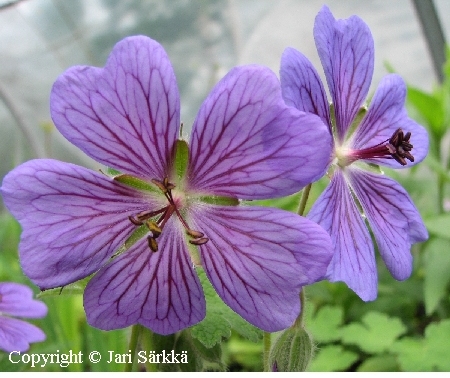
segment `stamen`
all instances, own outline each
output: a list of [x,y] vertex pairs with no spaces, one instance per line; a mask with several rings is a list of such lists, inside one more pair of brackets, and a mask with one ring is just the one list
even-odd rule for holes
[[382,142],[374,146],[359,150],[354,150],[343,159],[343,165],[348,165],[359,159],[366,159],[381,158],[394,159],[401,165],[407,165],[406,159],[414,163],[414,158],[411,152],[414,146],[410,143],[411,131],[404,134],[402,129],[398,128],[389,139]]
[[[158,251],[158,244],[156,240],[161,234],[165,225],[172,215],[175,212],[180,221],[185,228],[187,234],[194,240],[189,240],[190,243],[196,245],[201,245],[206,243],[209,239],[204,236],[202,232],[191,229],[186,222],[180,212],[174,199],[171,191],[176,187],[173,183],[169,182],[169,178],[165,177],[162,182],[156,179],[151,179],[152,183],[158,187],[163,193],[169,204],[161,209],[155,211],[147,210],[133,216],[129,216],[129,220],[136,226],[146,225],[151,234],[152,235],[147,236],[148,245],[151,251],[156,252]],[[150,218],[156,218],[154,217],[159,216],[156,220]]]
[[205,235],[201,232],[190,229],[187,229],[186,232],[188,235],[196,239],[201,238]]
[[203,237],[203,238],[191,240],[189,240],[189,244],[190,243],[194,245],[202,245],[208,242],[210,240],[207,238]]
[[149,248],[154,252],[157,252],[158,250],[158,245],[155,238],[150,236],[148,236],[147,239]]
[[146,224],[150,232],[151,231],[153,235],[153,236],[155,239],[161,234],[162,230],[155,222],[151,221],[147,221]]

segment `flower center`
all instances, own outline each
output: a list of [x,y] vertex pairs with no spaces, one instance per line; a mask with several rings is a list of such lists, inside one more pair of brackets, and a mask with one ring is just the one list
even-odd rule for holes
[[414,163],[414,158],[411,153],[413,146],[410,142],[411,133],[407,131],[406,135],[401,128],[398,128],[389,139],[371,147],[358,150],[350,150],[345,153],[345,157],[337,156],[340,164],[346,166],[357,160],[364,159],[382,158],[395,159],[400,164],[404,166],[407,165],[406,159]]
[[187,235],[192,238],[188,241],[194,245],[201,245],[206,243],[209,239],[205,237],[203,233],[190,228],[182,216],[172,194],[172,190],[176,187],[174,184],[169,182],[167,176],[162,182],[155,179],[151,180],[163,193],[168,201],[168,205],[156,211],[148,210],[129,217],[129,219],[135,226],[140,226],[145,224],[151,233],[147,238],[149,247],[153,252],[158,252],[158,244],[156,239],[160,236],[165,225],[171,216],[175,213],[186,230]]

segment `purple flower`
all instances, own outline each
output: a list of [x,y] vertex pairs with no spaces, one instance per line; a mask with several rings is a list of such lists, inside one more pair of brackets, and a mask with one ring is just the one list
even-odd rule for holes
[[[327,278],[331,281],[343,281],[364,300],[374,300],[377,295],[377,275],[373,244],[364,219],[368,220],[380,253],[390,272],[396,280],[404,280],[410,276],[412,268],[411,244],[426,240],[428,236],[420,215],[407,193],[397,182],[370,169],[370,163],[396,168],[408,167],[424,160],[428,150],[428,137],[425,129],[409,118],[404,107],[406,90],[403,80],[396,73],[384,77],[374,95],[367,111],[362,120],[360,110],[367,95],[372,77],[374,57],[374,44],[369,28],[360,18],[353,16],[345,20],[336,20],[325,5],[316,18],[314,30],[315,41],[324,70],[332,100],[334,112],[330,110],[324,87],[317,72],[308,59],[296,50],[288,47],[283,54],[281,64],[281,76],[282,90],[286,103],[300,110],[318,114],[329,127],[329,132],[334,135],[334,151],[329,171],[331,182],[310,211],[308,218],[318,223],[328,231],[335,247],[335,253],[327,271]],[[365,212],[363,217],[360,213],[360,208]]]
[[23,352],[29,349],[31,343],[44,341],[46,337],[43,331],[37,327],[22,320],[13,318],[10,316],[30,318],[41,318],[47,315],[47,308],[44,303],[33,299],[33,291],[28,287],[21,284],[9,282],[2,282],[0,285],[0,349],[7,352],[18,351]]
[[236,67],[222,79],[203,103],[193,126],[186,173],[182,176],[182,165],[175,162],[177,139],[180,129],[179,93],[172,67],[164,50],[157,42],[142,36],[127,38],[117,44],[103,69],[91,67],[72,67],[55,82],[51,96],[51,113],[56,126],[65,137],[97,161],[125,173],[114,178],[74,165],[52,160],[34,160],[23,164],[8,174],[3,181],[2,191],[6,205],[23,227],[20,245],[20,259],[24,272],[43,289],[64,285],[96,273],[85,289],[84,304],[89,324],[106,331],[139,323],[161,334],[169,334],[201,321],[205,315],[205,299],[194,267],[201,265],[223,301],[249,322],[267,331],[276,331],[290,326],[300,311],[299,294],[301,287],[323,277],[332,255],[329,237],[316,223],[288,212],[261,207],[225,206],[221,202],[237,202],[237,198],[251,200],[287,195],[296,191],[325,172],[332,145],[327,127],[317,116],[306,114],[284,104],[278,79],[270,70],[257,66]]

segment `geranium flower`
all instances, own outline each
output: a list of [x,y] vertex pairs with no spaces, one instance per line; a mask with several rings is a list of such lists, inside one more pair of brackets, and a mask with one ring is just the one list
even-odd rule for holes
[[369,223],[382,257],[393,277],[400,281],[410,277],[412,267],[411,244],[426,240],[428,236],[420,215],[406,191],[395,181],[385,176],[369,170],[366,162],[396,168],[411,167],[424,159],[428,150],[428,137],[424,128],[409,118],[404,107],[406,90],[403,80],[395,73],[384,77],[374,95],[366,114],[360,119],[365,110],[360,110],[367,95],[373,74],[374,52],[374,43],[368,26],[356,15],[344,20],[336,20],[325,5],[316,17],[314,31],[316,44],[328,84],[333,106],[331,112],[324,87],[315,68],[305,56],[291,48],[286,49],[281,59],[281,76],[282,90],[286,103],[299,109],[317,114],[329,125],[329,132],[334,134],[334,152],[330,168],[331,182],[311,209],[308,218],[318,223],[328,231],[335,247],[335,254],[328,268],[327,277],[330,281],[343,281],[364,300],[374,300],[377,295],[377,275],[373,244],[364,220],[360,213],[360,205]]
[[332,144],[327,128],[317,116],[305,114],[285,105],[278,80],[270,70],[257,66],[236,67],[222,79],[203,103],[195,121],[190,142],[187,169],[177,160],[175,148],[186,148],[177,139],[180,129],[179,93],[172,67],[164,50],[157,42],[142,36],[127,38],[116,45],[104,68],[73,67],[60,76],[52,88],[51,113],[57,129],[70,141],[95,160],[124,173],[113,178],[75,165],[52,160],[35,160],[27,162],[10,172],[3,181],[2,191],[6,205],[23,227],[20,245],[20,259],[24,271],[42,290],[65,285],[97,272],[85,288],[84,305],[89,324],[106,331],[139,323],[162,335],[172,333],[201,321],[205,315],[205,299],[194,266],[202,265],[209,279],[224,302],[249,322],[267,331],[279,330],[291,325],[300,310],[299,293],[302,286],[320,279],[325,274],[331,255],[329,237],[319,226],[306,219],[284,211],[260,207],[226,206],[220,202],[237,203],[237,198],[251,200],[291,194],[324,173]]
[[13,317],[28,318],[41,318],[46,316],[47,312],[47,307],[43,302],[33,299],[33,291],[28,287],[21,284],[10,282],[2,282],[0,285],[0,349],[7,352],[19,351],[22,352],[27,351],[32,343],[44,341],[46,337],[43,331],[34,325],[27,322]]

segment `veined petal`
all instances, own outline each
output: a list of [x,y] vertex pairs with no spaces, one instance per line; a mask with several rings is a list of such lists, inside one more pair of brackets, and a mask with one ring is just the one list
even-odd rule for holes
[[144,36],[133,36],[125,39],[116,44],[104,68],[77,66],[69,69],[58,78],[53,87],[50,100],[52,117],[57,128],[66,138],[98,162],[136,176],[161,180],[169,175],[173,160],[173,147],[179,132],[180,122],[180,113],[179,94],[172,66],[164,50],[160,44]]
[[9,353],[15,351],[23,352],[28,350],[31,343],[44,341],[46,338],[45,334],[42,330],[35,326],[22,320],[0,316],[0,350],[3,350]]
[[353,16],[344,20],[336,20],[327,6],[323,6],[316,18],[314,28],[314,36],[319,55],[323,66],[335,109],[336,126],[339,140],[342,141],[349,127],[367,96],[373,74],[374,60],[374,42],[369,28],[359,17]]
[[396,182],[388,177],[356,169],[351,169],[349,176],[351,183],[368,219],[381,255],[393,277],[399,280],[404,280],[410,276],[412,269],[412,257],[410,250],[412,244],[427,240],[428,234],[418,211],[405,190]]
[[300,52],[292,48],[286,48],[281,59],[280,78],[283,97],[286,103],[302,111],[309,112],[318,115],[326,125],[328,125],[330,134],[332,133],[329,105],[324,87],[320,78],[316,70],[309,60]]
[[287,195],[297,191],[307,184],[321,177],[325,171],[329,161],[332,147],[332,139],[327,127],[320,119],[314,115],[301,112],[285,104],[281,95],[280,84],[274,73],[265,67],[255,66],[245,66],[232,69],[217,85],[202,105],[194,124],[190,146],[190,153],[188,173],[190,190],[245,199],[261,199]]
[[330,183],[315,203],[308,214],[308,218],[322,226],[330,235],[335,252],[327,271],[327,277],[331,282],[343,281],[364,301],[374,300],[377,295],[377,272],[373,245],[370,235],[358,210],[349,188],[340,170],[336,170]]
[[374,146],[380,143],[387,142],[398,128],[402,129],[404,133],[411,132],[410,142],[414,146],[411,152],[414,157],[414,162],[407,162],[407,166],[403,166],[394,159],[387,159],[379,158],[366,160],[376,164],[388,166],[392,168],[407,168],[420,162],[427,156],[429,143],[427,131],[421,126],[407,116],[405,107],[406,87],[402,78],[396,74],[391,74],[384,77],[376,91],[366,115],[357,129],[350,143],[351,148],[356,149],[362,149]]
[[206,205],[198,209],[191,215],[196,228],[205,234],[209,241],[200,246],[201,258],[207,275],[218,294],[228,306],[252,324],[266,331],[273,332],[289,327],[298,315],[300,310],[299,294],[301,287],[323,278],[332,253],[329,237],[319,226],[298,215],[277,209],[257,207],[226,207]]
[[84,298],[84,305],[88,322],[94,327],[106,330],[121,328],[138,323],[149,328],[159,334],[170,334],[195,324],[202,320],[207,312],[203,292],[197,275],[193,267],[182,230],[178,229],[171,218],[165,226],[161,235],[157,240],[159,250],[153,253],[149,248],[146,240],[141,241],[134,245],[131,249],[120,255],[99,271],[87,285]]
[[85,277],[96,271],[104,264],[131,233],[135,227],[127,217],[156,206],[156,200],[115,182],[106,176],[75,165],[48,159],[40,159],[26,162],[13,170],[4,178],[1,190],[5,204],[23,228],[19,249],[21,264],[26,275],[43,290],[64,285]]
[[47,307],[43,302],[33,299],[33,293],[31,289],[24,285],[12,282],[2,282],[0,285],[0,313],[15,316],[34,318],[39,318],[44,317],[47,313]]

